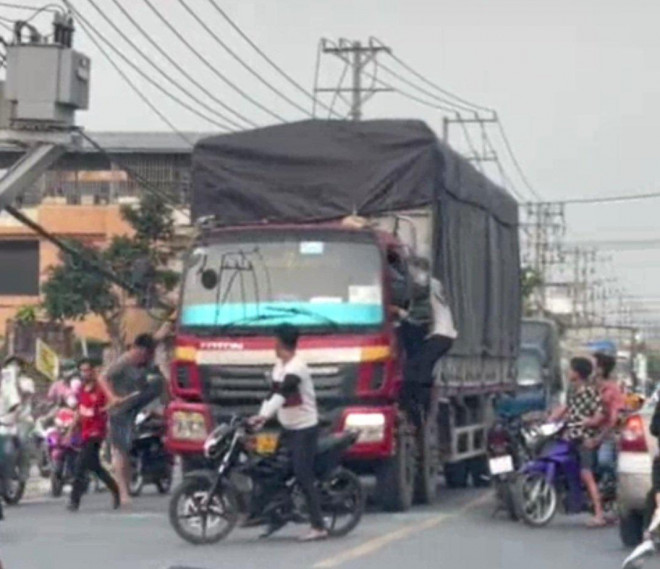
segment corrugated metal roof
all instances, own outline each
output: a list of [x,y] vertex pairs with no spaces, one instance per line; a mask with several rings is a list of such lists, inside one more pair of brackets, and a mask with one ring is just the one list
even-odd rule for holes
[[[171,132],[88,132],[89,136],[97,142],[110,153],[144,153],[148,154],[157,153],[190,154],[192,150],[189,144],[178,134]],[[183,132],[184,137],[194,143],[201,139],[216,133],[194,132]],[[15,152],[23,151],[15,147],[0,144],[0,152]],[[82,152],[96,152],[96,150],[83,138]]]

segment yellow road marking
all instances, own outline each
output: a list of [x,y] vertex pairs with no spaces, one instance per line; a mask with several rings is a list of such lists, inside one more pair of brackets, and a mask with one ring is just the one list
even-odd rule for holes
[[313,565],[313,569],[331,569],[347,562],[367,556],[372,554],[394,542],[402,540],[412,535],[426,531],[456,516],[464,513],[484,503],[491,498],[491,493],[487,492],[467,504],[454,512],[439,514],[413,525],[407,526],[375,538],[369,540],[362,544],[333,557],[328,558]]

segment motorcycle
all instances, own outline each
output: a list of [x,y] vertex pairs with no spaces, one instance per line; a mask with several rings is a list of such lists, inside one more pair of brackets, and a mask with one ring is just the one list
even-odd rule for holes
[[487,434],[487,448],[490,480],[494,488],[497,502],[497,511],[505,511],[512,520],[516,521],[518,517],[514,503],[513,490],[517,471],[529,458],[529,453],[526,447],[522,429],[522,419],[518,416],[505,416],[497,420]]
[[[183,481],[173,493],[169,508],[170,523],[181,538],[193,544],[206,544],[218,542],[228,536],[236,525],[241,515],[248,516],[251,504],[266,503],[261,512],[251,512],[257,524],[274,519],[281,523],[310,523],[304,496],[293,475],[289,454],[281,449],[270,455],[261,455],[256,451],[262,446],[258,437],[273,437],[269,433],[253,436],[246,420],[234,418],[218,427],[209,436],[204,445],[204,454],[214,469],[187,472]],[[346,535],[359,524],[364,508],[364,496],[359,478],[352,472],[340,466],[341,455],[357,441],[358,433],[346,432],[321,438],[315,459],[316,482],[320,496],[322,513],[329,536],[336,537]],[[278,491],[264,493],[266,482],[280,481]]]
[[155,484],[159,493],[164,494],[169,492],[172,484],[174,460],[172,455],[165,448],[164,439],[166,431],[166,424],[163,417],[149,411],[142,411],[137,415],[135,423],[135,435],[130,453],[132,468],[132,475],[128,492],[133,496],[139,496],[145,484]]
[[35,450],[36,461],[40,476],[45,479],[49,479],[51,474],[51,464],[47,439],[47,433],[48,429],[45,428],[43,420],[39,419],[35,422],[35,426],[31,436],[32,438],[32,443]]
[[54,420],[54,426],[47,430],[46,437],[51,467],[50,479],[52,497],[61,497],[65,485],[72,483],[75,475],[75,466],[82,444],[78,434],[68,435],[75,416],[74,410],[67,408],[62,408],[57,413]]
[[[590,511],[591,505],[581,481],[579,456],[572,443],[561,437],[567,425],[563,423],[547,423],[525,429],[523,435],[533,457],[522,466],[515,481],[513,496],[517,514],[526,524],[535,527],[545,526],[551,521],[557,512],[561,503],[567,514],[574,514]],[[595,473],[603,507],[606,512],[612,510],[616,504],[616,477],[609,471]]]

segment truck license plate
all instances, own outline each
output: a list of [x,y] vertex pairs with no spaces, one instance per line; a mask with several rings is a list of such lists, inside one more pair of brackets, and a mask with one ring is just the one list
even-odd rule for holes
[[504,474],[509,473],[514,471],[513,461],[511,455],[501,456],[502,457],[491,458],[489,461],[489,467],[491,475],[495,476]]
[[266,455],[275,453],[277,449],[278,441],[279,437],[277,433],[261,433],[257,435],[256,442],[256,451],[258,454],[262,454]]

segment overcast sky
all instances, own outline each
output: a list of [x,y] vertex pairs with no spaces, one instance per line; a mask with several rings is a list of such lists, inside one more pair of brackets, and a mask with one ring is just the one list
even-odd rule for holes
[[[660,2],[653,0],[251,0],[217,0],[250,37],[305,87],[312,88],[317,44],[321,37],[365,40],[374,35],[390,45],[396,54],[429,78],[461,96],[498,110],[526,174],[544,200],[621,194],[660,189],[657,181],[660,111],[660,34],[656,31],[660,16]],[[168,128],[131,91],[80,29],[76,36],[76,46],[93,57],[92,108],[80,118],[89,130],[160,130]],[[623,204],[569,207],[569,240],[660,238],[657,220],[660,199]],[[242,70],[181,6],[178,0],[151,0],[166,17],[220,71],[273,112],[295,121],[304,116]],[[170,54],[222,101],[260,125],[274,120],[228,88],[175,38],[141,0],[118,0]],[[631,294],[660,295],[660,254],[655,250],[614,253],[614,272]],[[310,102],[269,68],[213,10],[208,0],[185,0],[221,38],[262,75],[303,106]],[[422,118],[440,133],[441,114],[394,94],[378,94],[365,105],[365,118],[388,117]],[[212,130],[216,128],[176,105],[134,75],[126,63],[112,55],[180,130]],[[181,84],[194,90],[132,27],[110,0],[95,0],[116,24],[121,25],[148,56]],[[143,69],[152,71],[86,0],[72,0],[75,7]],[[322,78],[329,87],[335,85],[342,66],[330,57],[322,61]],[[510,162],[505,160],[506,169],[520,191],[525,191]],[[491,136],[500,155],[505,156],[503,145],[493,129]],[[198,97],[217,110],[219,106],[196,90]],[[458,131],[451,131],[457,146],[465,148]],[[14,17],[17,13],[0,7],[0,15]],[[38,0],[22,0],[23,5],[42,5]],[[396,63],[383,59],[392,68]]]

